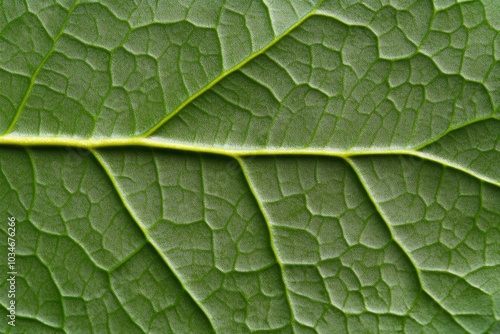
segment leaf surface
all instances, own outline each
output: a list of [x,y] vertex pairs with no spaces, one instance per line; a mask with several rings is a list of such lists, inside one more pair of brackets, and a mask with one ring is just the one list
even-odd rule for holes
[[[77,1],[22,2],[7,0],[0,6],[0,192],[5,214],[17,218],[16,327],[0,322],[1,332],[66,333],[238,333],[257,332],[302,333],[433,333],[494,333],[500,331],[500,65],[499,5],[492,0],[452,2],[439,0],[363,1],[173,1],[155,2]],[[6,293],[0,296],[5,320],[9,303]],[[7,245],[7,228],[0,243]],[[5,279],[1,291],[9,290]]]

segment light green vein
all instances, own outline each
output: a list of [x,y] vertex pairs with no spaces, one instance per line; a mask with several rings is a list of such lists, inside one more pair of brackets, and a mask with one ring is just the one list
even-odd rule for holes
[[111,275],[108,274],[108,278],[109,290],[113,296],[117,301],[118,304],[120,304],[121,308],[133,325],[137,326],[138,329],[143,330],[143,328],[142,327],[125,306],[120,303],[120,298],[119,300],[118,294],[115,290],[111,280]]
[[[18,322],[22,322],[22,320],[26,320],[35,322],[50,329],[54,331],[59,331],[62,333],[66,333],[62,327],[53,326],[53,325],[46,323],[42,320],[37,318],[28,316],[29,315],[24,315],[17,313],[16,316],[16,326],[14,327],[9,325],[7,329],[6,334],[11,332],[12,331],[13,331],[17,333],[20,331],[16,331],[16,327],[20,326]],[[6,308],[3,304],[2,306],[6,311]]]
[[414,147],[412,148],[416,150],[421,150],[428,146],[429,146],[437,142],[444,137],[448,135],[452,132],[465,128],[470,125],[484,121],[495,119],[495,115],[493,112],[493,114],[483,117],[479,117],[469,121],[463,123],[457,126],[451,127],[441,134],[432,139],[422,143]]
[[419,151],[404,149],[329,150],[325,149],[306,148],[300,149],[278,148],[251,149],[223,148],[219,148],[211,146],[199,146],[173,142],[143,138],[94,139],[79,139],[56,137],[32,137],[0,136],[0,145],[35,146],[44,146],[77,147],[91,150],[93,149],[109,147],[147,147],[161,149],[167,149],[199,153],[223,155],[235,158],[249,156],[270,156],[279,155],[302,156],[321,156],[347,158],[356,156],[379,155],[404,155],[413,156],[440,164],[446,167],[454,168],[484,182],[500,187],[500,180],[494,179],[486,175],[472,170],[451,160],[442,158],[436,155]]
[[41,70],[46,62],[55,50],[57,42],[63,34],[66,26],[72,13],[78,5],[78,0],[77,0],[69,10],[62,24],[59,32],[53,40],[53,44],[48,52],[39,64],[31,77],[30,82],[25,94],[22,99],[20,104],[13,119],[5,133],[6,134],[12,132],[25,106],[35,84],[36,79]]
[[115,271],[130,260],[132,258],[145,248],[148,243],[147,241],[146,241],[141,244],[133,251],[121,260],[107,270],[108,273],[111,273]]
[[150,236],[148,231],[141,223],[136,214],[130,206],[122,193],[118,184],[114,176],[111,172],[108,166],[104,160],[96,150],[90,148],[90,151],[101,166],[111,182],[120,200],[131,217],[136,223],[143,233],[145,238],[149,242],[172,273],[184,290],[197,306],[209,322],[213,330],[215,331],[215,327],[211,319],[206,311],[197,299],[193,296],[188,288],[184,285],[183,281],[177,272],[172,268],[174,268],[167,257],[163,253],[160,248],[156,243]]
[[315,13],[324,0],[320,0],[310,11],[281,34],[277,36],[261,49],[249,56],[233,67],[225,71],[211,81],[205,86],[188,98],[170,113],[157,123],[149,130],[141,135],[137,136],[137,138],[143,138],[151,136],[152,134],[194,100],[230,74],[238,70],[253,59],[262,54],[278,42]]
[[[289,308],[291,319],[295,318],[292,305],[287,286],[284,274],[284,266],[280,259],[275,245],[274,236],[272,232],[272,227],[270,221],[270,219],[267,215],[256,191],[251,181],[242,159],[238,157],[236,157],[241,169],[243,175],[252,195],[258,206],[266,225],[270,239],[270,245],[276,261],[279,266],[280,270],[281,277],[283,282],[284,290],[285,295]],[[293,326],[292,327],[292,332],[295,332]]]
[[368,185],[361,172],[357,168],[354,162],[348,158],[343,159],[349,164],[354,172],[357,176],[361,184],[364,189],[367,196],[374,206],[375,209],[380,217],[384,222],[390,233],[392,241],[397,245],[408,260],[412,266],[415,271],[422,292],[424,292],[432,300],[445,312],[449,315],[452,320],[466,332],[468,331],[457,321],[455,319],[454,315],[449,311],[437,300],[428,292],[424,288],[424,284],[422,278],[421,271],[413,259],[403,246],[402,244],[396,237],[393,229],[383,210],[373,196]]

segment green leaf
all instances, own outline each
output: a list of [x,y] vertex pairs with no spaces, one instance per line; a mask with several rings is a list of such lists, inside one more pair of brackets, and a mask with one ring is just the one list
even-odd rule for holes
[[27,1],[3,0],[0,7],[0,167],[0,197],[3,208],[1,247],[8,248],[8,217],[16,217],[16,327],[7,324],[10,304],[7,257],[1,258],[0,331],[14,333],[244,333],[252,332],[295,333],[495,333],[500,332],[500,167],[500,5],[494,0],[457,1],[436,0],[352,1],[345,0],[241,1]]

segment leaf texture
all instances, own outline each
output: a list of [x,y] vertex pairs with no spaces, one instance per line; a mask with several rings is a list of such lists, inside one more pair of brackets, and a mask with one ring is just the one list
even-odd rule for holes
[[[500,332],[500,69],[500,5],[495,1],[400,0],[184,1],[3,1],[0,9],[0,193],[5,222],[10,215],[17,218],[17,318],[15,328],[0,321],[0,332],[21,333],[490,333]],[[6,292],[0,295],[1,312],[5,321],[9,302]],[[0,243],[7,247],[6,227]],[[8,281],[2,280],[2,291],[8,291]]]

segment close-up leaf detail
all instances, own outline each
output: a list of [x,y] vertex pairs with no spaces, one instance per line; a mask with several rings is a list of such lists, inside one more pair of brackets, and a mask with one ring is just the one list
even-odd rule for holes
[[[162,1],[0,0],[0,200],[2,205],[0,331],[6,333],[500,333],[500,3],[496,0],[171,0]],[[16,218],[16,326],[8,325],[7,218]]]

